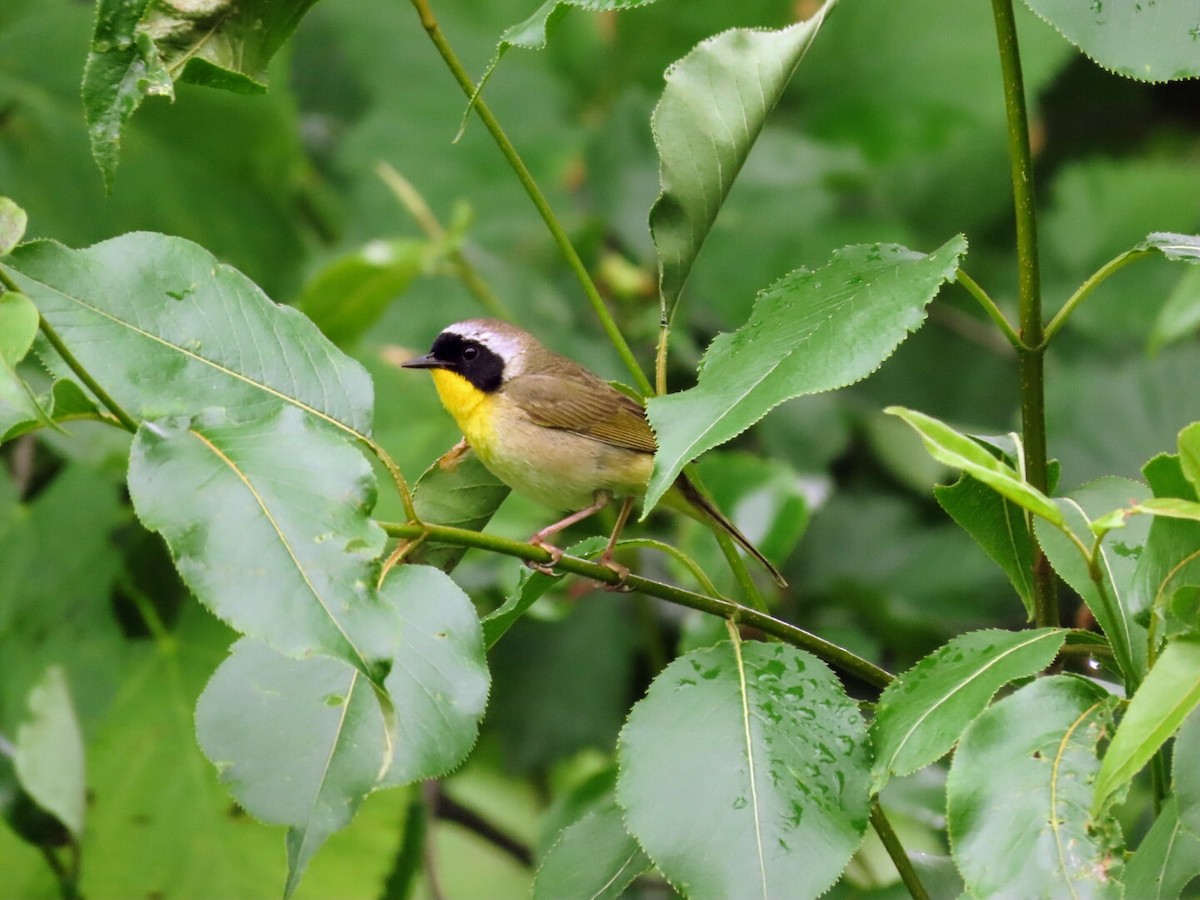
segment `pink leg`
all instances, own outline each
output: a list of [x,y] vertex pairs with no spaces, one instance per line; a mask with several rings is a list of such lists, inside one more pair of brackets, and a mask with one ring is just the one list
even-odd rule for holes
[[544,564],[526,562],[529,567],[546,574],[554,574],[553,567],[563,555],[563,550],[548,543],[547,539],[568,527],[594,514],[607,505],[611,499],[611,495],[606,492],[598,492],[594,504],[570,515],[538,531],[530,538],[529,543],[547,550],[551,555],[550,561]]
[[623,592],[630,590],[626,585],[626,580],[630,573],[629,569],[612,558],[617,540],[625,525],[632,509],[634,501],[633,497],[626,497],[619,512],[617,520],[605,550],[599,559],[600,564],[616,572],[621,577],[618,582],[604,585],[604,590]]

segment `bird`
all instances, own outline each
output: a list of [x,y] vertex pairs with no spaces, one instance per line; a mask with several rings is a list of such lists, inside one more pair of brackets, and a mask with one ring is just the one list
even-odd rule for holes
[[[547,348],[530,332],[498,319],[476,318],[449,324],[436,336],[428,353],[402,362],[401,367],[430,370],[440,400],[463,433],[465,443],[502,483],[547,507],[570,514],[533,534],[529,542],[550,552],[550,563],[536,567],[550,572],[563,551],[548,542],[552,536],[595,513],[619,498],[623,503],[600,563],[621,574],[620,586],[629,571],[612,559],[614,548],[636,499],[644,496],[658,445],[642,404],[619,391],[580,364]],[[729,535],[783,586],[787,585],[778,569],[702,494],[684,473],[664,495],[663,503]]]

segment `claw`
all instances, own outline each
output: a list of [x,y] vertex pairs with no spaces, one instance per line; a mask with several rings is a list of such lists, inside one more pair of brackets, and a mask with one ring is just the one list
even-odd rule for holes
[[525,560],[524,564],[530,569],[543,574],[556,577],[562,574],[554,568],[562,558],[564,551],[560,548],[546,543],[535,536],[530,543],[547,551],[550,555],[550,560],[544,563],[538,563],[531,560]]
[[619,577],[618,582],[602,582],[601,586],[603,590],[610,592],[627,593],[631,592],[635,589],[628,585],[627,581],[631,573],[629,568],[617,562],[606,554],[598,560],[599,564],[615,572]]

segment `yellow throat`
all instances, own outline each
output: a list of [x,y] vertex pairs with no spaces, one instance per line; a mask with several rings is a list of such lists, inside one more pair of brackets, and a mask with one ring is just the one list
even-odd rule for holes
[[492,444],[492,413],[494,406],[494,398],[480,390],[459,374],[443,369],[432,369],[431,373],[437,391],[443,405],[456,421],[470,445],[478,450]]

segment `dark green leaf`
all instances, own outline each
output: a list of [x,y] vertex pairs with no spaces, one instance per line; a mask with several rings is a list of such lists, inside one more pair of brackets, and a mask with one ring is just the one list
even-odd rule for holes
[[660,160],[661,193],[650,212],[650,226],[659,261],[661,305],[665,316],[672,318],[689,271],[741,167],[835,0],[829,0],[807,20],[780,30],[733,29],[707,39],[666,71],[666,86],[651,121]]
[[1200,77],[1200,62],[1197,58],[1196,45],[1200,32],[1194,9],[1185,4],[1140,2],[1136,0],[1096,0],[1092,2],[1073,2],[1069,0],[1025,0],[1031,8],[1098,64],[1119,74],[1142,81],[1159,82]]
[[1134,776],[1178,729],[1189,714],[1200,702],[1200,640],[1185,637],[1169,642],[1135,693],[1104,757],[1103,764],[1096,779],[1093,809],[1100,809],[1111,795],[1123,789]]
[[889,407],[885,411],[902,419],[917,431],[931,456],[947,465],[967,473],[1023,508],[1044,518],[1060,527],[1064,526],[1062,515],[1051,499],[1023,480],[1011,466],[993,456],[977,443],[939,420],[921,413],[899,407]]
[[0,196],[0,257],[7,255],[22,240],[27,224],[27,215],[25,211],[8,197]]
[[26,718],[16,733],[14,765],[19,783],[39,807],[51,813],[66,826],[77,841],[83,833],[86,795],[84,748],[82,736],[64,671],[57,666],[50,666],[29,695]]
[[[451,461],[445,456],[434,463],[421,475],[414,488],[414,504],[419,518],[425,522],[482,531],[511,490],[489,471],[473,452],[467,453]],[[432,565],[449,572],[459,563],[467,548],[457,545],[426,541],[416,548],[409,558],[413,562]]]
[[366,516],[374,501],[375,479],[367,461],[341,437],[292,406],[278,405],[276,415],[251,423],[231,424],[217,411],[186,422],[147,423],[139,430],[131,453],[128,483],[134,506],[143,524],[165,536],[182,577],[201,601],[248,636],[260,638],[285,655],[300,657],[320,652],[349,663],[369,678],[381,683],[384,661],[392,659],[398,638],[394,611],[373,593],[376,560],[384,544],[383,531]]
[[870,730],[876,754],[872,775],[873,790],[878,792],[892,775],[906,775],[937,760],[955,745],[965,730],[987,706],[998,689],[1016,679],[1032,675],[1050,665],[1066,637],[1064,630],[1050,628],[1016,632],[987,629],[958,636],[898,677],[881,695]]
[[401,644],[384,685],[397,710],[392,762],[382,781],[383,786],[404,784],[445,775],[461,763],[473,747],[488,698],[489,677],[480,622],[470,598],[442,571],[428,566],[404,565],[390,573],[381,590],[384,599],[398,610],[401,621]]
[[373,325],[391,302],[404,292],[413,279],[426,268],[429,249],[428,243],[412,240],[396,240],[391,242],[375,241],[359,250],[336,259],[318,271],[305,285],[296,306],[312,320],[328,338],[340,347],[350,346]]
[[[516,587],[501,606],[485,616],[482,623],[486,646],[490,649],[535,602],[564,577],[563,575],[551,575],[525,568],[521,573]],[[577,543],[566,550],[566,554],[572,556],[586,556],[602,551],[608,540],[601,536],[594,536]]]
[[77,359],[133,417],[147,419],[192,414],[215,405],[225,407],[233,418],[250,418],[267,413],[282,399],[359,436],[369,432],[373,399],[370,379],[360,365],[334,348],[300,312],[273,304],[250,280],[190,241],[149,233],[133,233],[78,251],[45,240],[24,244],[3,260]]
[[122,130],[146,96],[174,97],[174,82],[189,81],[240,92],[265,91],[267,63],[291,34],[314,0],[216,0],[203,4],[168,3],[151,0],[100,0],[90,53],[84,75],[83,97],[94,157],[109,185],[116,172]]
[[[1048,560],[1062,579],[1085,601],[1108,640],[1120,669],[1129,683],[1135,683],[1145,674],[1147,629],[1137,622],[1132,590],[1134,574],[1151,526],[1147,518],[1133,517],[1124,527],[1107,533],[1099,543],[1098,570],[1102,578],[1102,587],[1096,584],[1081,549],[1060,530],[1036,523],[1035,531]],[[1127,479],[1104,478],[1089,483],[1056,500],[1068,528],[1078,535],[1089,535],[1089,521],[1116,506],[1145,498],[1148,492],[1144,485]],[[1089,536],[1083,543],[1090,553],[1093,541]]]
[[646,498],[646,510],[653,507],[689,461],[743,432],[778,404],[797,396],[836,389],[868,377],[923,320],[925,308],[945,280],[952,277],[967,243],[959,236],[928,256],[893,245],[854,246],[838,251],[827,265],[814,271],[799,269],[758,294],[750,321],[735,333],[718,336],[706,351],[695,388],[649,400],[648,415],[658,437],[659,449]]
[[1124,874],[1126,896],[1140,900],[1176,900],[1190,881],[1200,874],[1200,836],[1184,826],[1180,819],[1180,800],[1172,795],[1163,804],[1150,829],[1126,864]]
[[[15,415],[10,419],[0,419],[0,444],[51,423],[57,424],[77,419],[99,419],[100,414],[95,405],[78,384],[68,379],[57,379],[53,383],[49,392],[36,399],[38,407],[33,416]],[[62,427],[63,432],[70,434],[70,430]]]
[[1032,565],[1031,537],[1026,516],[1020,507],[969,474],[964,473],[953,486],[934,486],[933,491],[939,504],[979,545],[1004,572],[1022,600],[1029,618],[1033,618]]
[[1058,676],[1038,680],[995,704],[975,720],[958,746],[947,782],[947,823],[953,855],[971,895],[1054,899],[1065,896],[1116,897],[1121,893],[1116,870],[1119,865],[1118,836],[1110,817],[1094,818],[1087,813],[1092,797],[1091,784],[1101,763],[1096,756],[1096,746],[1110,728],[1114,699],[1094,684],[1073,676]]
[[589,813],[563,830],[544,858],[535,878],[533,890],[533,900],[556,900],[567,897],[586,897],[592,900],[617,900],[633,880],[651,868],[651,862],[634,838],[626,830],[622,810],[614,804]]
[[374,788],[390,760],[391,746],[375,691],[359,671],[335,659],[313,658],[303,660],[284,658],[260,642],[242,638],[211,679],[196,705],[196,738],[232,794],[247,811],[266,823],[289,825],[288,840],[289,875],[285,895],[291,895],[313,855],[330,834],[348,824],[366,795]]
[[817,896],[834,882],[860,843],[867,826],[869,762],[864,724],[857,708],[825,665],[805,652],[780,644],[723,644],[675,659],[654,681],[647,694],[633,709],[620,739],[618,794],[629,828],[665,876],[687,897]]

